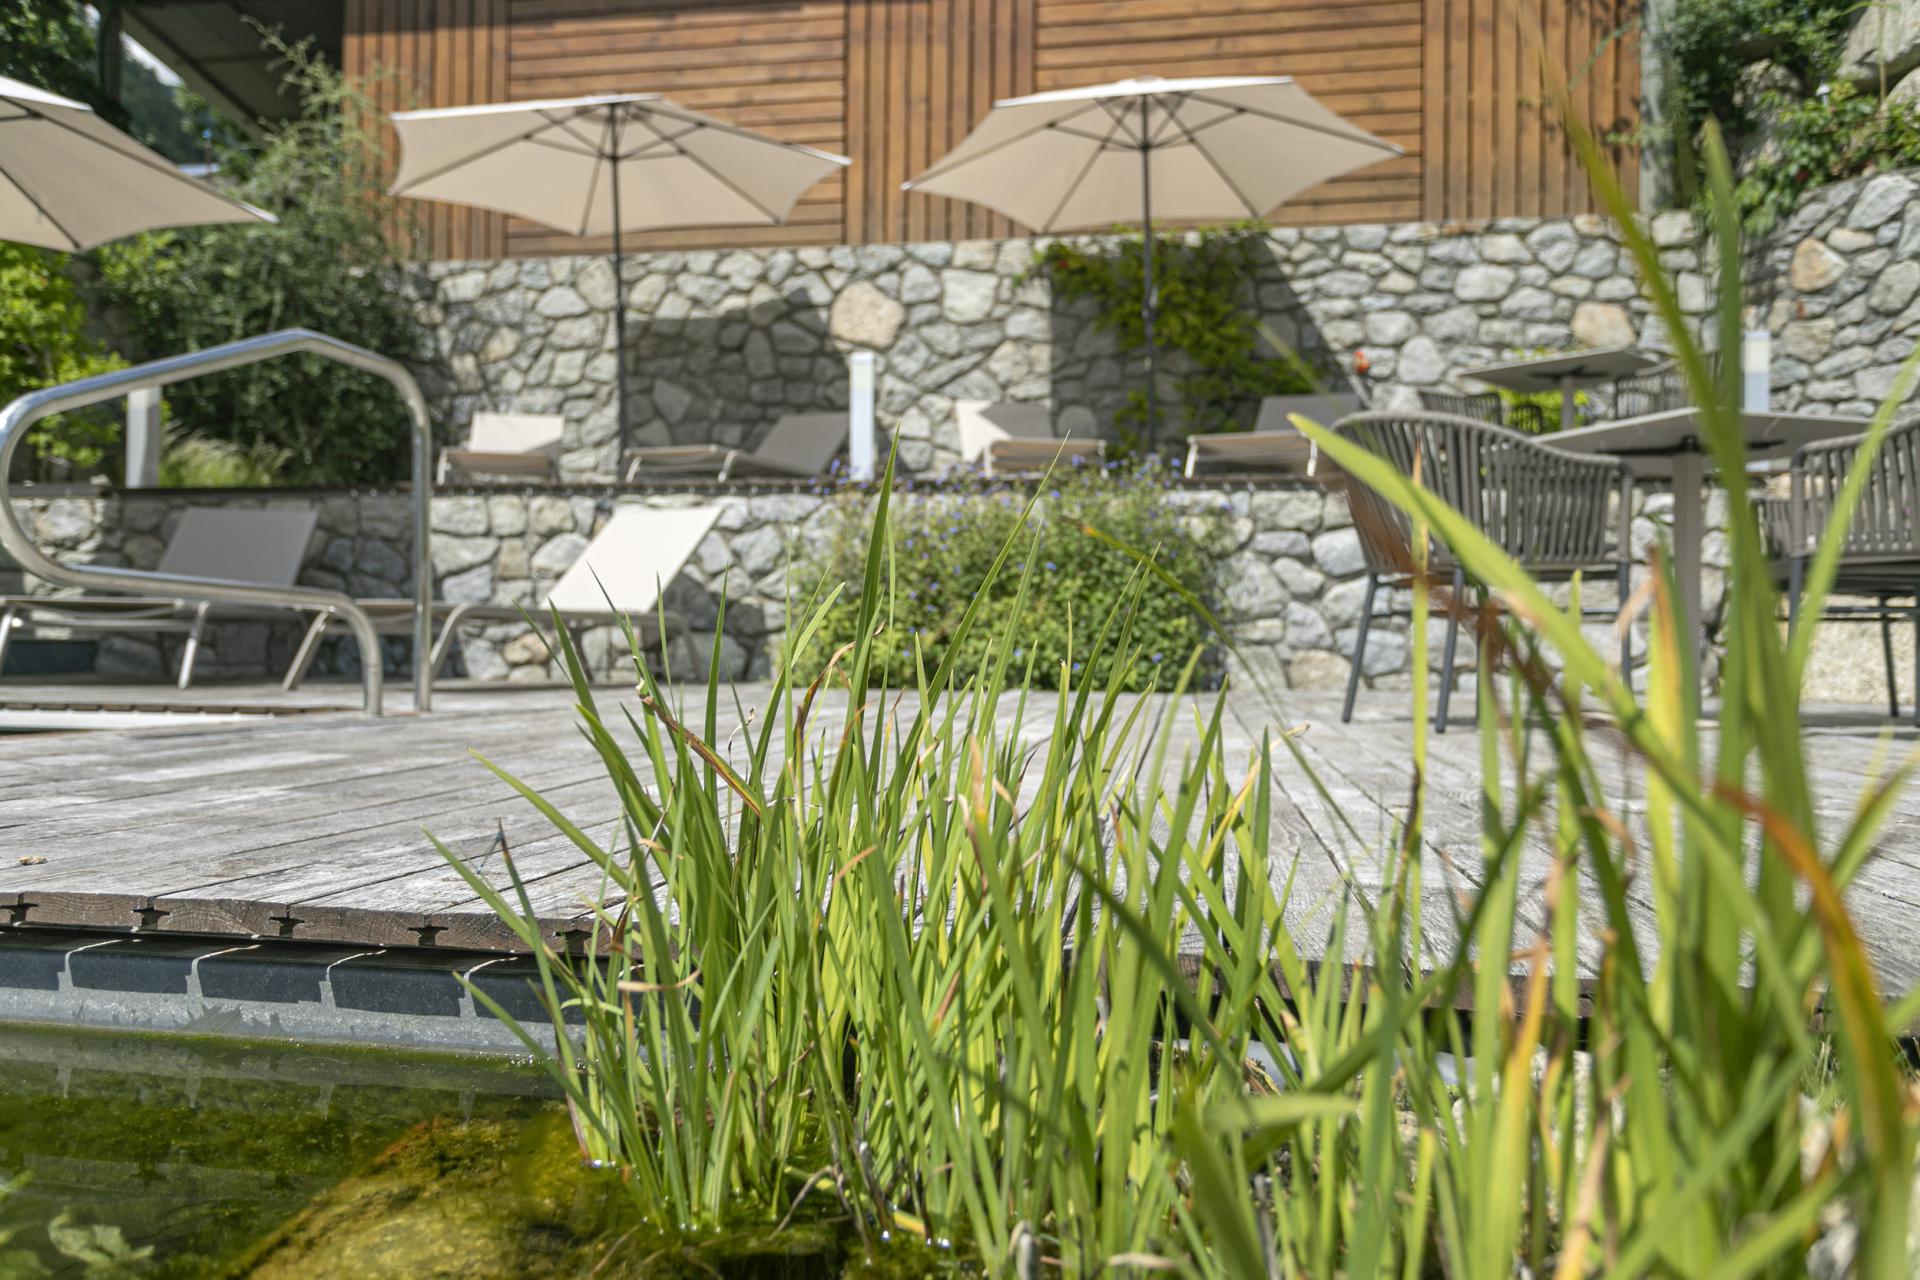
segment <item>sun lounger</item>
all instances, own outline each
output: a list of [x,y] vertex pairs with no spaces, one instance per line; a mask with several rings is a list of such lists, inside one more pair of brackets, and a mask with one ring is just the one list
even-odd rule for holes
[[[184,512],[157,565],[161,574],[274,586],[292,586],[304,562],[318,514],[310,509],[250,510],[191,508]],[[217,609],[219,618],[284,618],[283,610],[159,596],[0,596],[0,663],[10,636],[46,629],[110,632],[135,631],[186,636],[176,681],[179,689],[189,688],[194,664],[209,616]]]
[[473,415],[467,448],[442,451],[437,483],[445,484],[483,475],[506,479],[534,478],[552,481],[557,476],[557,455],[564,436],[565,420],[561,415],[510,414],[483,412]]
[[[570,632],[591,625],[632,622],[642,644],[680,629],[680,623],[660,608],[662,592],[683,569],[721,514],[716,506],[663,509],[624,505],[616,509],[580,556],[539,604],[526,609],[502,604],[435,602],[434,615],[438,630],[431,655],[432,669],[438,671],[462,625],[521,622],[529,615],[537,622],[547,620],[555,610]],[[414,602],[405,598],[358,600],[382,634],[410,635]],[[323,635],[346,625],[329,614],[315,619],[285,680],[285,688],[297,688]]]
[[721,482],[737,476],[763,475],[804,478],[823,474],[848,437],[850,419],[845,411],[783,415],[757,448],[748,450],[712,444],[639,448],[631,451],[625,478],[630,482],[679,475],[708,475]]
[[1063,465],[1104,458],[1104,441],[1055,437],[1050,408],[1042,402],[994,403],[982,400],[961,400],[954,402],[963,462],[980,464],[987,475],[1043,470],[1057,461]]
[[1363,408],[1358,396],[1349,394],[1320,394],[1263,397],[1253,431],[1191,435],[1184,474],[1191,479],[1203,465],[1248,469],[1276,470],[1305,477],[1313,476],[1317,454],[1313,446],[1289,421],[1290,415],[1299,414],[1324,426]]

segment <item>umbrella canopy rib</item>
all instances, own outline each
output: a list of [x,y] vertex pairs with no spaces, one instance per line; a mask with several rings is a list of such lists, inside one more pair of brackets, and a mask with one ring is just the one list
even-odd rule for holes
[[52,228],[67,241],[70,252],[79,251],[82,247],[80,242],[27,186],[11,174],[0,174],[10,186],[22,196]]
[[[780,222],[781,218],[733,180],[722,173],[699,154],[674,142],[673,147],[678,154],[689,160],[717,182],[761,214],[770,223]],[[645,114],[640,114],[637,121],[663,142],[669,141]]]
[[[1192,137],[1191,133],[1186,133],[1186,139],[1209,165],[1227,187],[1246,209],[1248,217],[1258,218],[1262,212],[1247,195],[1241,186],[1226,170],[1209,148],[1201,145]],[[1184,124],[1181,131],[1186,132]]]
[[1106,146],[1110,144],[1114,133],[1118,131],[1119,125],[1117,121],[1098,150],[1090,151],[1086,160],[1072,183],[1068,187],[1044,225],[1036,229],[1046,232],[1052,232],[1057,220],[1070,202],[1073,196],[1078,193]]
[[1061,119],[1041,122],[1025,132],[1003,140],[974,154],[956,158],[944,165],[938,165],[901,185],[904,190],[922,186],[957,169],[976,163],[988,156],[1048,131],[1059,129],[1065,124],[1082,116],[1099,112],[1099,105],[1095,103]]
[[[600,149],[595,152],[584,195],[580,220],[577,235],[584,238],[591,223],[601,175],[609,163],[608,156],[616,154],[614,140],[616,112],[608,112],[603,127],[603,139]],[[614,180],[617,184],[617,169]],[[617,203],[617,190],[614,197]]]
[[249,221],[273,222],[269,215],[182,172],[180,168],[99,118],[88,105],[55,95],[22,81],[0,77],[0,239],[71,252],[155,228]]
[[1360,145],[1371,147],[1391,155],[1402,154],[1402,148],[1367,133],[1344,131],[1288,115],[1239,104],[1224,103],[1201,94],[1193,94],[1194,99],[1210,105],[1226,107],[1241,115],[1251,115],[1277,123],[1285,124]]

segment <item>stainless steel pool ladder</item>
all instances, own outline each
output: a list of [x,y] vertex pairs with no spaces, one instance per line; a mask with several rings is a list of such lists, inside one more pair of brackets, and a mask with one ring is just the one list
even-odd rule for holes
[[311,354],[382,377],[399,391],[413,423],[411,444],[414,602],[412,667],[416,711],[431,709],[432,649],[430,521],[432,443],[431,426],[424,398],[411,374],[398,361],[308,329],[291,329],[241,340],[52,387],[21,396],[0,410],[0,544],[28,573],[59,584],[106,591],[146,593],[221,603],[278,606],[339,615],[354,633],[361,655],[364,711],[369,715],[382,715],[383,671],[378,635],[369,614],[345,593],[298,586],[282,587],[86,564],[64,564],[50,558],[36,546],[15,513],[8,479],[13,457],[31,425],[43,417],[121,399],[129,394],[288,355]]

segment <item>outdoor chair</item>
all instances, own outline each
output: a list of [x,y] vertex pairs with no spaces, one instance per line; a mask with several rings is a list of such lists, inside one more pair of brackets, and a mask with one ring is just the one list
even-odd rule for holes
[[805,478],[822,475],[848,438],[850,417],[843,411],[783,415],[756,448],[749,450],[713,444],[642,447],[630,451],[625,475],[629,483],[679,475],[709,476],[720,482],[738,476],[767,476]]
[[[1629,595],[1632,475],[1621,460],[1573,454],[1496,425],[1452,415],[1384,412],[1353,415],[1334,424],[1334,431],[1410,475],[1418,473],[1422,486],[1449,504],[1539,581],[1565,581],[1577,573],[1608,573],[1614,576],[1622,605]],[[1411,526],[1404,513],[1380,494],[1350,479],[1345,489],[1363,554],[1366,582],[1342,713],[1343,722],[1351,720],[1379,588],[1406,589],[1413,585]],[[1429,580],[1451,579],[1436,725],[1440,733],[1447,729],[1459,629],[1469,578],[1446,544],[1435,540],[1428,547]],[[1630,635],[1622,632],[1620,658],[1622,673],[1630,678]],[[1587,609],[1589,616],[1615,616],[1613,610]]]
[[[1610,385],[1610,420],[1622,420],[1686,408],[1694,403],[1693,389],[1684,371],[1677,363],[1669,362],[1614,380]],[[1707,353],[1706,360],[1709,376],[1717,381],[1722,363],[1718,353]]]
[[[685,630],[682,622],[662,609],[663,591],[682,571],[721,514],[716,505],[664,509],[620,506],[540,602],[524,610],[508,604],[434,602],[433,612],[437,630],[430,656],[431,670],[438,671],[463,625],[549,621],[555,612],[578,646],[579,632],[587,626],[632,623],[638,644],[647,645]],[[376,598],[357,601],[369,613],[380,635],[412,635],[414,602],[410,599]],[[297,688],[323,636],[345,630],[346,623],[329,612],[315,618],[285,679],[286,690]]]
[[[264,509],[190,508],[184,511],[157,564],[159,574],[280,587],[292,585],[304,564],[318,513],[311,509]],[[0,665],[10,638],[44,629],[103,632],[138,632],[185,635],[176,681],[178,689],[190,688],[194,665],[209,617],[270,619],[287,615],[284,609],[161,596],[15,596],[0,596]]]
[[1468,393],[1444,390],[1421,389],[1418,394],[1423,410],[1468,418],[1528,434],[1540,434],[1546,430],[1548,423],[1544,409],[1538,405],[1527,403],[1509,403],[1496,392]]
[[1105,459],[1105,442],[1098,440],[1077,440],[1054,436],[1050,407],[1041,402],[994,403],[983,400],[957,400],[954,405],[963,462],[980,464],[986,475],[1041,471],[1057,463],[1069,466]]
[[1213,465],[1241,470],[1270,469],[1304,477],[1314,476],[1317,458],[1313,445],[1289,420],[1294,413],[1324,425],[1362,410],[1359,395],[1349,393],[1329,393],[1263,397],[1252,431],[1189,435],[1184,475],[1191,479],[1202,466]]
[[565,421],[563,415],[540,415],[481,412],[473,415],[467,448],[443,450],[436,482],[443,485],[484,475],[501,480],[532,479],[551,481],[557,477],[557,456],[564,435]]
[[[1914,621],[1916,654],[1920,655],[1920,458],[1920,417],[1890,426],[1872,465],[1840,551],[1833,595],[1874,600],[1874,605],[1827,603],[1822,621],[1879,623],[1890,717],[1900,716],[1891,624],[1897,619]],[[1775,577],[1787,596],[1790,627],[1798,625],[1806,571],[1819,548],[1834,502],[1856,460],[1864,435],[1804,445],[1790,459],[1788,495],[1757,500],[1762,529],[1775,559]],[[1911,608],[1895,610],[1894,599],[1913,599]],[[1920,722],[1920,691],[1916,691],[1916,722]]]

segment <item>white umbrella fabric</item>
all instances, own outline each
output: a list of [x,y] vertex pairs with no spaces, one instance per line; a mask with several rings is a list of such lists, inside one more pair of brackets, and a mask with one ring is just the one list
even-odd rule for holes
[[84,250],[137,232],[164,227],[248,221],[273,222],[275,218],[186,175],[178,167],[99,118],[88,105],[0,76],[0,239],[68,252]]
[[[850,159],[770,137],[687,109],[658,94],[622,94],[393,113],[403,155],[392,194],[458,203],[512,214],[578,236],[612,235],[615,280],[621,280],[622,233],[677,226],[768,225],[783,222],[806,190]],[[629,445],[625,387],[625,309],[623,288],[616,315],[620,444],[623,454]]]
[[1155,434],[1155,310],[1153,218],[1194,221],[1263,216],[1298,193],[1329,179],[1403,153],[1400,148],[1349,123],[1286,77],[1219,77],[1172,79],[1146,77],[1002,100],[957,147],[904,187],[984,204],[1043,234],[1139,221],[1145,233],[1143,317],[1147,347],[1149,448]]

